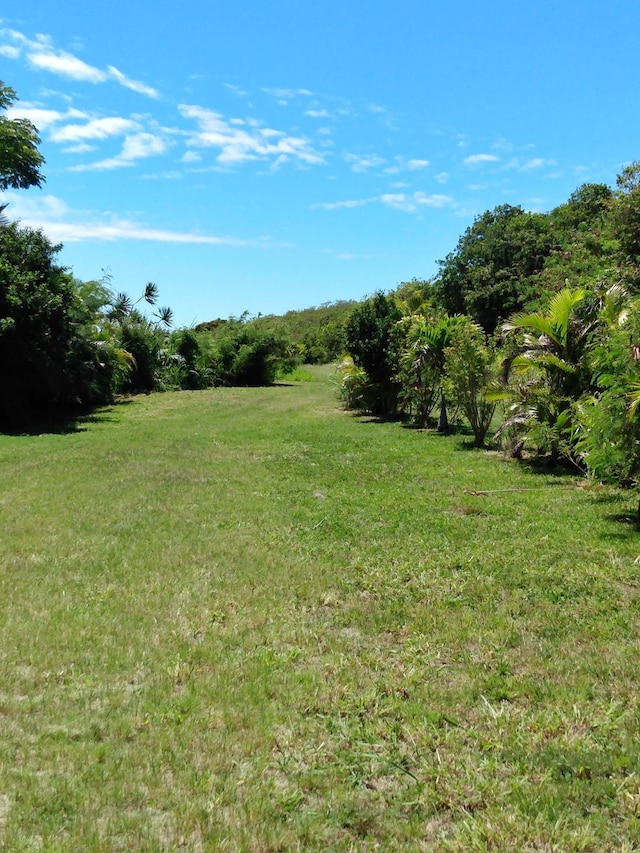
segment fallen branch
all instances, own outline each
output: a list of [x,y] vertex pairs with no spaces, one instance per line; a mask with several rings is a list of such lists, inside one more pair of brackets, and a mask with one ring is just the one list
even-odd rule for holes
[[[483,490],[475,490],[465,489],[464,493],[474,496],[487,496],[496,493],[519,492],[525,492],[539,490],[543,490],[550,487],[548,486],[540,486],[536,487],[519,487],[499,489]],[[560,488],[573,488],[573,486],[565,485]],[[555,484],[553,488],[559,488]]]

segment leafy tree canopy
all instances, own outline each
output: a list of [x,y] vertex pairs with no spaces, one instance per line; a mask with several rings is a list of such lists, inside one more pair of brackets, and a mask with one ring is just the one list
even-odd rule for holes
[[[40,141],[36,127],[27,119],[10,119],[5,115],[0,115],[0,190],[4,191],[9,188],[20,189],[41,185],[45,180],[40,170],[45,159],[38,149]],[[0,110],[5,111],[17,100],[16,92],[0,80]]]
[[488,211],[477,218],[461,237],[455,251],[439,262],[440,270],[435,280],[433,292],[436,303],[450,314],[468,314],[489,333],[493,333],[499,324],[511,313],[521,309],[536,291],[535,276],[543,269],[545,261],[556,244],[550,217],[544,214],[526,213],[521,207],[505,204]]

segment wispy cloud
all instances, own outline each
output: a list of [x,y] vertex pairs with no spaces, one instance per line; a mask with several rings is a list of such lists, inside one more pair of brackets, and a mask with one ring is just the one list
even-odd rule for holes
[[366,205],[377,200],[374,198],[368,198],[370,199],[349,200],[345,200],[334,202],[321,203],[315,206],[328,210],[331,210],[345,208],[347,209],[359,207]]
[[7,110],[6,115],[11,120],[21,118],[29,120],[37,127],[40,132],[46,130],[56,124],[66,120],[86,118],[86,114],[79,110],[71,109],[63,112],[58,110],[42,108],[20,102]]
[[312,96],[313,93],[310,90],[302,88],[263,88],[262,91],[267,94],[272,96],[280,100],[290,100],[302,96]]
[[316,118],[327,118],[331,116],[330,112],[326,109],[310,109],[306,110],[304,114],[309,117]]
[[232,92],[239,97],[246,98],[248,93],[236,85],[227,83],[223,85]]
[[282,106],[288,106],[289,102],[299,97],[311,97],[313,94],[310,90],[302,88],[262,88],[261,91],[270,96],[275,98],[278,104]]
[[110,77],[120,83],[123,87],[135,92],[154,99],[159,97],[158,91],[140,81],[133,80],[125,75],[113,66],[108,66],[107,71]]
[[331,249],[325,250],[325,254],[329,255],[337,260],[344,261],[362,261],[375,260],[386,257],[388,256],[384,253],[368,253],[345,251],[341,251]]
[[489,163],[497,162],[500,159],[496,155],[483,153],[467,156],[463,161],[466,166],[474,166]]
[[409,213],[416,212],[420,207],[441,208],[453,204],[453,199],[448,196],[440,194],[428,194],[418,191],[411,194],[403,193],[399,193],[385,194],[380,197],[380,201],[387,206]]
[[389,193],[362,199],[354,199],[322,203],[315,206],[328,210],[332,210],[344,208],[355,208],[374,203],[378,203],[388,207],[410,213],[417,212],[421,207],[440,208],[453,205],[454,201],[450,196],[439,194],[428,194],[421,191],[417,191],[413,193]]
[[365,172],[370,169],[379,167],[386,163],[385,159],[376,155],[360,155],[348,153],[344,155],[344,160],[348,163],[354,172]]
[[70,124],[52,131],[51,140],[58,142],[78,142],[84,140],[103,140],[114,136],[123,135],[139,128],[138,122],[121,117],[106,117],[90,120],[83,124]]
[[533,158],[525,162],[521,167],[520,166],[521,171],[526,171],[547,166],[556,166],[557,162],[552,159],[537,158]]
[[89,164],[82,164],[71,167],[71,171],[102,171],[130,167],[140,160],[164,153],[168,147],[165,139],[157,135],[145,132],[141,132],[126,136],[121,151],[117,156],[105,159]]
[[415,158],[407,160],[399,155],[394,158],[395,164],[384,169],[385,174],[397,174],[404,171],[418,171],[430,166],[430,161],[425,159],[417,159]]
[[151,98],[158,98],[159,94],[156,89],[142,82],[130,78],[114,66],[108,66],[105,70],[90,64],[72,53],[54,47],[52,40],[48,35],[38,35],[34,40],[15,30],[4,28],[0,30],[0,54],[15,61],[23,57],[32,68],[78,81],[96,84],[114,81],[126,88]]
[[16,47],[4,44],[6,45],[0,45],[0,55],[4,56],[11,59],[18,59],[20,56],[20,49]]
[[11,203],[10,212],[12,217],[19,218],[23,225],[43,230],[52,241],[65,243],[88,241],[110,242],[122,240],[130,240],[183,244],[263,248],[281,248],[289,244],[278,243],[267,237],[252,239],[187,232],[152,227],[132,219],[97,214],[89,211],[76,211],[69,208],[64,201],[52,195],[28,199],[23,195],[9,191],[4,196]]
[[430,161],[425,159],[411,159],[407,161],[407,168],[411,171],[420,170],[425,168],[430,165]]
[[213,148],[219,151],[216,160],[219,165],[225,167],[232,167],[248,161],[270,161],[276,165],[291,161],[309,165],[316,165],[324,163],[324,156],[314,148],[307,138],[288,135],[283,131],[259,126],[256,121],[227,120],[219,113],[204,107],[193,105],[180,105],[179,110],[183,117],[194,120],[198,126],[197,131],[187,133],[187,145],[193,148]]

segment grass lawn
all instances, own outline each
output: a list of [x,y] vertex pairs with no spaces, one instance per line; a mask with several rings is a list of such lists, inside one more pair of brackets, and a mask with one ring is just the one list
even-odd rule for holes
[[326,371],[314,370],[315,380],[263,389],[224,389],[140,397],[97,414],[70,433],[0,437],[0,626],[0,846],[9,851],[391,851],[630,851],[640,849],[640,706],[637,694],[640,626],[640,538],[632,521],[637,499],[625,492],[591,487],[574,477],[534,473],[495,454],[469,449],[462,439],[373,422],[339,411]]

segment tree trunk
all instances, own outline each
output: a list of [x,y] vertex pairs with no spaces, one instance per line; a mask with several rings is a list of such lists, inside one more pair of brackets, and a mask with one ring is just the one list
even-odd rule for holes
[[437,428],[438,432],[448,432],[449,428],[446,405],[446,400],[444,390],[441,393],[441,400],[440,413]]

